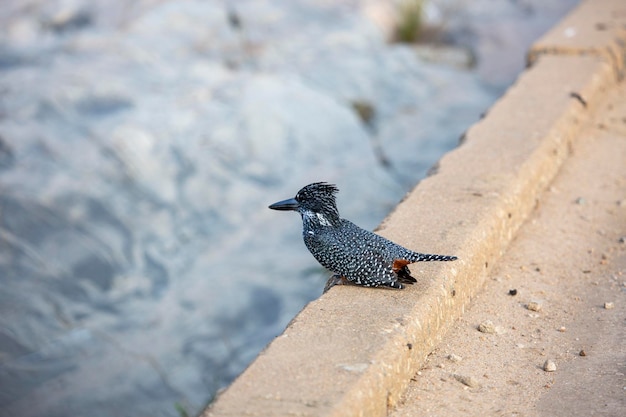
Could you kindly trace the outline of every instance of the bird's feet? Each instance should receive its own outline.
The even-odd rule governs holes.
[[[325,285],[323,293],[325,293],[331,288],[336,285],[355,285],[349,281],[345,277],[338,274],[333,274],[327,281],[326,285]]]

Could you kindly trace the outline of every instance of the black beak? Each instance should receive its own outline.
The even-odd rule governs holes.
[[[269,206],[270,209],[285,211],[287,211],[292,210],[297,211],[299,207],[299,203],[293,198],[277,202]]]

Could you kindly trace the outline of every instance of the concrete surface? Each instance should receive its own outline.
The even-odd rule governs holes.
[[[403,291],[372,290],[354,287],[337,287],[307,306],[286,329],[217,400],[206,412],[205,416],[263,415],[338,416],[384,416],[404,397],[405,408],[418,396],[403,395],[428,355],[471,304],[503,255],[507,256],[509,246],[529,217],[540,211],[548,188],[563,165],[577,148],[588,125],[606,117],[607,108],[605,102],[621,78],[618,62],[624,61],[626,38],[623,28],[626,18],[621,1],[593,1],[582,5],[565,20],[583,33],[599,37],[596,43],[582,44],[580,53],[554,54],[560,40],[548,34],[531,54],[533,64],[492,108],[484,119],[468,130],[460,147],[443,157],[433,175],[421,182],[382,224],[378,233],[412,249],[427,252],[457,255],[461,259],[455,263],[414,265],[410,268],[419,281],[417,285]],[[606,25],[606,31],[587,31],[587,26],[599,23],[586,18],[589,7],[615,10],[611,17],[623,23]],[[589,44],[594,48],[616,50],[610,54],[589,53]],[[615,133],[624,132],[617,115]],[[615,161],[602,167],[611,172]]]
[[[539,204],[490,273],[484,290],[477,294],[466,313],[454,325],[412,380],[401,404],[391,413],[390,417],[482,415],[533,416],[621,416],[626,408],[626,103],[626,84],[622,83],[619,88],[612,91],[595,119],[579,136],[572,146],[571,154],[550,186],[540,197]],[[482,333],[476,328],[486,321],[491,321],[497,331],[492,334]],[[550,359],[558,366],[554,372],[543,371],[543,364]],[[533,302],[539,306],[538,311],[531,310]]]
[[[626,28],[625,24],[626,4],[620,0],[607,0],[591,1],[587,0],[581,3],[577,9],[571,13],[536,42],[528,53],[528,60],[531,65],[539,56],[547,54],[554,55],[589,55],[602,57],[603,60],[611,64],[616,75],[620,80],[623,76],[625,63],[624,58],[624,41],[626,37]]]

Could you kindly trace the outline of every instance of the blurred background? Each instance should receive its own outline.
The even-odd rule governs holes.
[[[428,170],[491,105],[524,68],[527,47],[578,3],[573,0],[208,0],[3,0],[0,9],[0,416],[192,416],[200,412],[308,302],[318,297],[328,276],[301,242],[301,220],[297,214],[268,211],[268,204],[294,196],[298,189],[314,180],[338,183],[340,213],[363,227],[373,229]]]

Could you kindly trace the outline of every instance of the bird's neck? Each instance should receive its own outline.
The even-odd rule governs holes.
[[[306,211],[302,213],[303,224],[305,228],[332,227],[339,226],[340,220],[338,213],[328,212],[322,212]]]

